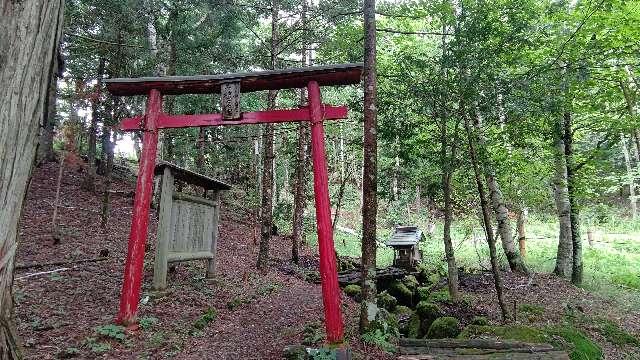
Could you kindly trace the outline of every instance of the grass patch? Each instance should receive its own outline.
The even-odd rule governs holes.
[[[639,339],[618,326],[615,322],[605,318],[597,318],[593,320],[597,331],[606,338],[607,341],[611,343],[619,346],[628,345],[633,345],[640,348],[640,339]]]

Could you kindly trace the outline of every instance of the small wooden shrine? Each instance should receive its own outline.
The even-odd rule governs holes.
[[[421,230],[415,226],[396,226],[392,235],[385,245],[394,248],[394,255],[393,266],[405,269],[414,269],[421,260],[421,252],[419,249],[419,242],[425,238]]]
[[[153,283],[153,288],[159,290],[167,288],[167,273],[168,263],[203,259],[207,261],[207,278],[211,277],[215,274],[216,254],[220,208],[220,193],[232,187],[222,182],[166,162],[162,162],[155,166],[155,175],[161,175],[161,185],[157,242],[155,257]],[[176,180],[201,188],[203,196],[195,196],[176,191]]]

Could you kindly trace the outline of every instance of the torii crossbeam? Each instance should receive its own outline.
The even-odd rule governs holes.
[[[325,323],[328,343],[340,343],[343,339],[343,323],[340,306],[340,291],[338,283],[329,198],[324,126],[323,121],[346,118],[348,109],[344,106],[333,106],[322,104],[320,86],[357,84],[361,81],[362,64],[358,63],[269,71],[206,76],[187,76],[111,79],[106,80],[107,89],[115,96],[147,95],[146,115],[123,119],[119,127],[126,131],[139,130],[144,131],[143,142],[138,175],[119,311],[117,321],[127,324],[135,323],[143,273],[144,248],[148,233],[149,211],[152,194],[154,171],[159,130],[167,128],[256,124],[309,121],[311,125],[311,140],[316,214]],[[253,112],[241,112],[239,108],[239,96],[241,92],[298,88],[306,87],[308,94],[308,106],[295,109],[273,110]],[[162,110],[162,95],[222,93],[222,114],[185,115],[164,114]]]

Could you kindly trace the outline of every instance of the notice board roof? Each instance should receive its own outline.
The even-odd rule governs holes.
[[[173,174],[174,178],[190,184],[202,187],[208,190],[230,190],[231,186],[223,182],[195,172],[178,166],[168,162],[159,162],[155,168],[155,175],[162,175],[165,168],[169,168]]]
[[[309,81],[317,81],[320,86],[345,85],[360,83],[363,63],[348,63],[276,70],[235,73],[214,75],[122,78],[106,79],[105,83],[111,94],[120,96],[147,95],[151,89],[157,89],[163,94],[169,95],[219,93],[222,82],[240,82],[240,92],[299,88],[306,87]]]

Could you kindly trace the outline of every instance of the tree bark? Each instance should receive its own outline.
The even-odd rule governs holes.
[[[631,161],[631,158],[627,144],[627,140],[624,134],[620,134],[622,152],[625,160],[625,164],[627,173],[627,184],[629,188],[629,194],[630,208],[633,220],[637,219],[637,206],[635,188],[635,182],[634,180],[635,176],[633,168]]]
[[[510,220],[508,216],[508,211],[499,185],[495,176],[495,172],[486,152],[486,139],[482,130],[482,121],[478,109],[475,109],[474,126],[476,130],[480,154],[480,160],[482,163],[487,184],[489,191],[489,197],[497,223],[497,229],[501,239],[502,246],[511,270],[517,272],[528,273],[528,270],[521,256],[515,249]]]
[[[364,108],[363,113],[364,117],[363,168],[362,197],[363,197],[362,214],[361,270],[362,276],[362,296],[359,327],[361,334],[369,329],[370,322],[374,320],[378,311],[376,303],[376,262],[377,244],[376,240],[377,212],[377,105],[376,101],[377,93],[376,66],[376,37],[375,0],[365,0],[363,6],[364,28]]]
[[[43,126],[39,138],[39,143],[37,153],[37,163],[56,161],[56,156],[53,147],[53,142],[55,127],[57,123],[57,92],[58,88],[57,83],[57,79],[62,76],[62,61],[59,52],[59,44],[56,48],[56,56],[54,56],[53,73],[49,85],[47,102],[45,106],[46,110],[45,117],[43,121]]]
[[[467,117],[465,117],[465,124],[469,145],[469,150],[470,158],[474,172],[481,208],[482,217],[484,226],[485,234],[489,246],[490,260],[494,280],[494,284],[503,321],[508,320],[510,316],[503,295],[503,288],[497,256],[496,243],[491,223],[490,212],[490,208],[487,200],[475,146],[478,137],[473,134]]]
[[[26,0],[22,1],[0,1],[0,85],[0,160],[0,201],[3,205],[0,209],[0,279],[0,359],[16,359],[21,358],[13,316],[12,288],[15,252],[18,239],[18,224],[31,171],[36,153],[39,131],[45,116],[45,104],[53,71],[55,51],[62,32],[64,4],[62,0]]]
[[[559,234],[555,268],[554,273],[560,277],[569,278],[572,272],[572,264],[573,250],[571,230],[571,206],[569,200],[567,182],[567,165],[565,153],[564,132],[562,117],[558,116],[558,120],[554,121],[554,172],[553,185],[554,197],[559,223]]]
[[[567,165],[567,184],[568,196],[570,207],[571,233],[572,247],[572,273],[571,280],[574,285],[581,285],[583,278],[582,249],[582,245],[580,233],[579,214],[579,210],[576,197],[576,185],[575,162],[573,151],[573,140],[572,117],[571,112],[566,111],[563,115],[565,154]]]
[[[305,121],[298,124],[298,140],[296,154],[296,163],[294,193],[294,206],[292,230],[292,261],[297,264],[299,263],[299,247],[303,240],[304,226],[304,212],[306,205],[306,163],[308,159],[306,157],[306,152],[308,132],[308,125]],[[307,66],[307,54],[308,42],[306,30],[304,29],[301,54],[302,60],[302,66]],[[306,29],[308,5],[307,0],[302,0],[301,27]],[[300,91],[300,107],[307,105],[306,92],[303,87]]]
[[[517,223],[516,228],[517,226],[518,241],[520,254],[524,260],[526,257],[526,231],[525,227],[527,219],[527,209],[524,207],[520,207],[517,211]]]
[[[264,270],[268,267],[269,257],[269,244],[271,239],[273,223],[273,214],[274,176],[273,172],[274,158],[274,140],[273,125],[268,124],[264,126],[263,141],[263,165],[261,211],[261,233],[257,265],[257,269]],[[277,57],[278,41],[278,31],[277,31],[279,4],[279,0],[272,0],[271,13],[271,68],[275,70]],[[276,104],[277,91],[271,89],[268,93],[268,109],[274,109]]]
[[[116,143],[117,137],[115,131],[113,134],[113,140],[111,140],[111,129],[105,129],[106,133],[107,141],[107,148],[105,149],[107,154],[105,171],[104,178],[104,189],[102,205],[101,220],[101,227],[106,230],[110,214],[110,193],[114,161],[114,148]]]
[[[97,138],[97,128],[99,113],[101,91],[105,68],[105,58],[101,56],[97,70],[97,79],[96,90],[92,97],[91,104],[92,111],[88,137],[88,152],[87,150],[88,164],[87,171],[83,183],[83,188],[88,191],[95,192],[96,164]]]

